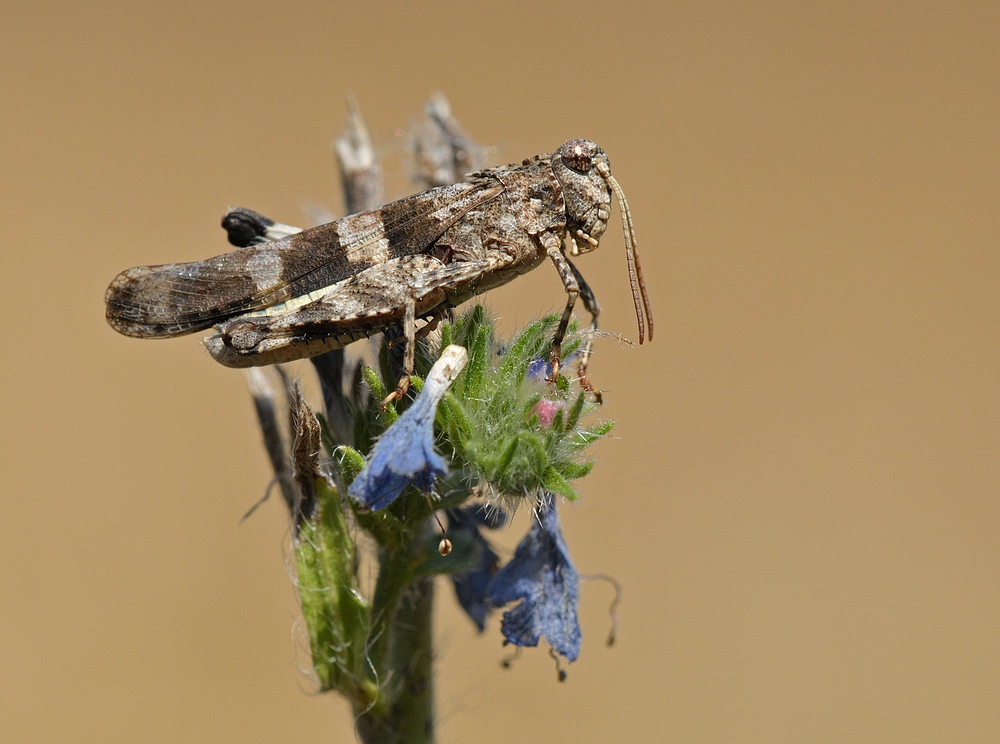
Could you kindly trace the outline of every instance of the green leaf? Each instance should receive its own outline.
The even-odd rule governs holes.
[[[349,486],[354,480],[364,467],[366,462],[364,456],[352,447],[345,445],[341,445],[335,452],[336,457],[335,460],[339,466],[342,480],[345,485]]]
[[[363,374],[366,382],[371,392],[375,409],[378,411],[378,417],[382,425],[382,430],[386,429],[394,423],[398,417],[398,414],[394,403],[382,408],[380,404],[387,396],[386,389],[379,374],[371,367],[364,365],[363,370]]]
[[[558,465],[553,466],[562,476],[569,480],[585,477],[590,471],[594,465],[593,461],[576,462],[575,461],[559,461]]]
[[[575,488],[561,475],[553,468],[549,467],[545,472],[543,479],[543,487],[547,490],[572,501],[577,500],[579,496]]]
[[[584,392],[582,390],[577,396],[570,408],[569,408],[565,424],[565,430],[573,430],[577,425],[583,411],[585,400]]]
[[[386,390],[379,375],[375,369],[367,365],[363,365],[362,370],[365,381],[374,398],[378,401],[383,400],[387,395]]]
[[[464,383],[462,391],[466,397],[479,398],[483,396],[483,388],[486,377],[487,366],[492,348],[493,336],[491,328],[485,324],[477,327],[475,335],[467,349],[469,353],[469,361],[464,373]]]
[[[504,449],[491,474],[493,479],[501,480],[506,477],[508,471],[519,444],[519,437],[512,437]]]
[[[442,350],[453,343],[453,335],[454,327],[452,323],[446,323],[441,323],[441,340],[440,347]]]
[[[522,406],[523,416],[526,420],[530,419],[534,412],[534,409],[541,400],[543,396],[542,396],[541,392],[536,392],[528,397]]]
[[[565,439],[565,444],[573,452],[579,451],[605,436],[610,432],[614,425],[614,421],[608,420],[589,428],[583,429],[577,429],[574,435]]]
[[[458,433],[458,436],[467,437],[471,434],[473,427],[470,417],[464,406],[459,398],[450,391],[444,395],[443,402],[447,407],[449,419],[449,423],[453,423]]]
[[[520,333],[511,344],[503,356],[503,361],[498,372],[500,377],[519,385],[524,379],[528,362],[533,358],[540,357],[543,348],[547,346],[546,338],[550,328],[554,323],[557,317],[553,315],[540,322],[531,324]]]
[[[522,431],[520,434],[520,441],[526,446],[525,449],[529,459],[531,470],[538,477],[548,468],[549,462],[547,449],[541,439],[532,432]]]
[[[359,590],[355,574],[355,546],[347,528],[338,493],[321,478],[316,479],[318,505],[313,517],[303,523],[295,540],[295,549],[299,591],[303,615],[308,629],[314,668],[324,690],[335,689],[356,704],[371,700],[377,692],[369,677],[365,653],[366,641],[370,628],[369,606]]]

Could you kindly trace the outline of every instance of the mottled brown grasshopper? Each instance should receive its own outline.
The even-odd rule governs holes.
[[[231,210],[222,221],[238,249],[200,262],[136,267],[120,273],[106,292],[107,322],[123,335],[146,338],[170,337],[216,327],[204,342],[214,359],[229,367],[259,366],[312,357],[400,325],[406,342],[404,372],[395,396],[403,396],[413,369],[415,339],[466,299],[507,283],[548,259],[555,265],[567,294],[566,305],[552,342],[553,378],[559,367],[561,345],[577,298],[582,300],[595,328],[600,308],[590,288],[569,258],[594,250],[608,226],[612,192],[616,196],[623,219],[628,270],[642,344],[645,334],[644,314],[652,340],[653,323],[639,263],[631,215],[622,190],[611,174],[608,156],[593,142],[574,138],[562,145],[556,153],[536,156],[520,164],[471,173],[466,182],[433,189],[308,230],[279,225],[248,210]],[[580,357],[580,374],[585,386],[590,343]]]

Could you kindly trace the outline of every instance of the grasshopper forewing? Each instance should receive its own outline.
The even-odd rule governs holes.
[[[570,258],[595,249],[607,228],[612,194],[617,198],[624,225],[628,269],[642,344],[647,323],[651,340],[653,323],[635,247],[635,235],[625,195],[611,174],[608,158],[595,143],[580,139],[567,141],[556,153],[537,156],[520,164],[471,173],[467,182],[433,189],[299,233],[246,210],[228,213],[230,236],[246,227],[239,220],[252,214],[264,222],[254,225],[252,217],[241,248],[203,261],[131,268],[117,275],[106,292],[107,320],[114,329],[128,336],[147,338],[171,337],[215,327],[204,343],[215,360],[230,367],[258,366],[311,357],[401,324],[406,343],[403,377],[395,395],[404,394],[412,369],[418,318],[432,323],[465,300],[507,282],[549,259],[557,270],[567,294],[567,303],[552,342],[552,365],[558,370],[561,343],[577,298],[582,299],[596,329],[600,306]],[[589,342],[580,360],[580,373],[586,385]]]

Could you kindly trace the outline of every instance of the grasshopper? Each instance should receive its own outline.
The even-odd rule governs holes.
[[[392,399],[405,395],[413,369],[415,340],[465,300],[505,284],[549,259],[562,281],[568,299],[551,344],[552,379],[558,374],[562,342],[575,304],[581,299],[596,329],[600,308],[593,293],[570,258],[595,250],[609,223],[612,193],[622,214],[628,271],[642,344],[646,325],[652,340],[653,322],[636,248],[636,237],[628,204],[603,150],[591,141],[573,138],[553,153],[528,158],[520,164],[473,172],[464,182],[433,189],[307,230],[279,224],[246,209],[229,210],[222,222],[238,249],[203,261],[130,268],[117,276],[106,291],[107,322],[121,334],[143,338],[173,337],[215,327],[204,342],[214,360],[236,368],[273,364],[312,357],[401,325],[405,344],[402,376]],[[579,372],[584,386],[590,389],[586,374],[591,349],[588,341],[580,357]]]

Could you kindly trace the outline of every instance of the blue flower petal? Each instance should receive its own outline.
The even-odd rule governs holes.
[[[526,370],[526,377],[534,381],[543,382],[551,376],[552,367],[547,360],[537,357],[530,360]]]
[[[526,370],[526,378],[538,382],[545,382],[551,379],[553,370],[551,363],[545,358],[536,357],[529,360]],[[565,368],[575,361],[579,355],[579,351],[575,351],[561,361],[561,368]]]
[[[411,483],[426,494],[433,489],[436,477],[446,475],[448,470],[446,461],[435,451],[433,426],[437,406],[452,382],[467,362],[467,354],[464,348],[452,345],[448,347],[429,373],[423,389],[414,402],[383,435],[373,448],[369,460],[349,488],[349,495],[360,504],[374,510],[383,509],[393,502]]]
[[[512,559],[494,578],[490,588],[490,600],[493,605],[499,606],[518,600],[522,602],[503,614],[501,629],[507,641],[518,646],[536,646],[543,635],[553,649],[571,662],[578,658],[582,637],[577,615],[579,596],[579,576],[572,562],[562,535],[553,495],[546,493],[543,497],[538,516],[528,533],[518,546]]]
[[[489,587],[497,572],[500,560],[490,544],[481,534],[480,525],[493,529],[503,524],[506,520],[506,515],[498,509],[492,512],[486,512],[482,507],[475,506],[448,511],[449,531],[468,531],[480,549],[479,560],[475,568],[468,571],[451,575],[456,597],[460,605],[473,621],[481,633],[484,629],[487,616],[493,608],[489,598]]]

